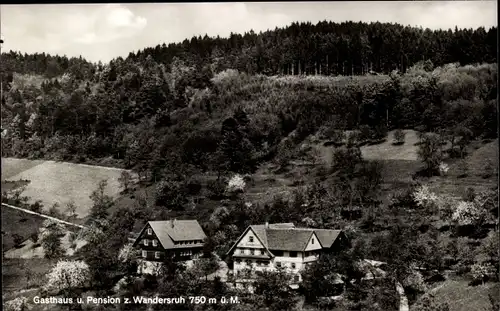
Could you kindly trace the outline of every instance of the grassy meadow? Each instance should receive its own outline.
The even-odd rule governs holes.
[[[114,198],[119,196],[121,189],[118,180],[123,169],[60,162],[6,158],[2,158],[2,180],[8,181],[29,180],[22,195],[30,198],[30,203],[41,200],[46,211],[54,204],[57,203],[61,212],[64,212],[67,203],[73,201],[77,207],[76,212],[79,218],[84,218],[88,215],[92,202],[90,198],[91,193],[97,188],[98,183],[102,180],[108,180],[106,194]]]

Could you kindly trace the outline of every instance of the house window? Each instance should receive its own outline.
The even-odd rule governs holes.
[[[147,257],[147,251],[142,251],[142,257],[145,258]]]
[[[290,252],[290,257],[297,257],[297,252]]]
[[[240,259],[236,259],[235,262],[235,263],[239,263],[237,264],[241,263],[241,260]]]
[[[282,251],[275,251],[273,252],[275,256],[283,256],[284,254],[284,252]]]
[[[282,267],[282,263],[280,262],[276,262],[276,267]]]
[[[252,243],[254,242],[254,237],[252,236],[249,237],[249,242]]]
[[[253,255],[255,254],[255,252],[252,248],[252,250],[250,250],[250,254]]]
[[[295,275],[294,277],[294,281],[297,282],[299,282],[300,278],[299,275]]]
[[[251,265],[251,261],[250,260],[246,260],[246,264],[249,265]]]
[[[245,253],[244,249],[240,249],[240,254],[244,254]]]
[[[148,246],[149,243],[148,239],[144,239],[144,245],[147,246]]]
[[[314,244],[315,243],[315,239],[313,237],[312,240],[311,244]]]
[[[260,253],[262,255],[264,255],[265,254],[264,250],[261,250]]]
[[[158,259],[160,258],[160,252],[155,252],[155,258]]]
[[[153,240],[152,243],[152,244],[155,248],[157,245],[157,240]]]
[[[147,234],[150,235],[152,234],[152,229],[150,228],[147,229]]]
[[[292,263],[291,266],[292,269],[295,269],[296,268],[296,264],[294,263]]]

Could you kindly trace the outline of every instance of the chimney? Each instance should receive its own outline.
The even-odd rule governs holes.
[[[269,223],[267,222],[265,222],[265,227],[266,229],[269,228]]]
[[[174,229],[174,225],[175,219],[171,219],[170,221],[172,229],[173,227]]]

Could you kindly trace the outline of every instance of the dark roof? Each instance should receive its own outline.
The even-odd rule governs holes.
[[[340,230],[317,229],[311,228],[296,228],[293,223],[276,223],[278,224],[258,225],[253,225],[249,227],[257,236],[267,249],[272,250],[295,251],[304,251],[313,233],[316,235],[320,243],[323,248],[330,248],[342,231]],[[247,229],[234,245],[236,245],[246,233]],[[233,246],[229,252],[235,247]]]
[[[330,248],[338,237],[342,231],[340,230],[319,229],[317,229],[301,228],[304,229],[314,231],[320,242],[324,249],[325,248]]]
[[[189,247],[189,245],[175,245],[174,242],[182,241],[199,240],[204,240],[206,236],[203,230],[199,224],[197,220],[171,220],[167,221],[149,221],[148,224],[153,230],[160,242],[164,248],[180,248]]]
[[[313,232],[309,230],[289,229],[267,229],[266,232],[267,236],[268,246],[267,247],[271,250],[296,251],[303,251],[306,247],[308,242],[313,234]]]

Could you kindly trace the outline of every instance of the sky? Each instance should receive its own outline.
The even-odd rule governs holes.
[[[286,26],[295,21],[308,21],[315,23],[324,20],[339,22],[348,21],[379,22],[390,22],[433,29],[444,28],[472,28],[497,26],[497,1],[406,1],[368,2],[355,1],[351,2],[303,2],[231,3],[175,3],[105,4],[12,5],[0,5],[0,27],[1,36],[4,41],[2,51],[12,50],[27,53],[42,52],[76,57],[81,56],[93,62],[107,62],[119,56],[126,57],[130,52],[164,43],[179,42],[194,35],[205,35],[227,37],[231,32],[242,33],[251,29],[256,32]]]

